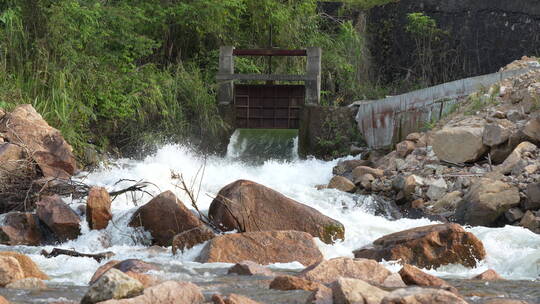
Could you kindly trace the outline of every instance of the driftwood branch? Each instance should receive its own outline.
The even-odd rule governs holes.
[[[90,254],[82,253],[72,250],[62,249],[58,248],[54,248],[50,253],[45,250],[41,250],[41,255],[46,257],[47,258],[58,257],[56,256],[65,255],[75,257],[83,257],[92,258],[96,260],[98,262],[100,262],[105,259],[108,259],[115,255],[113,252],[106,252],[94,254]]]

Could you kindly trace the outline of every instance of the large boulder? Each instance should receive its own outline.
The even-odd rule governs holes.
[[[477,160],[487,152],[487,147],[483,143],[483,127],[463,126],[454,127],[444,128],[434,134],[433,143],[433,150],[438,158],[444,161],[455,163],[463,163],[472,162]]]
[[[49,276],[42,272],[38,266],[31,258],[24,254],[17,252],[5,251],[0,252],[0,257],[12,257],[16,259],[19,263],[21,267],[24,274],[24,278],[35,278],[43,280],[49,280]]]
[[[452,292],[457,294],[458,293],[457,289],[442,279],[436,277],[426,273],[419,269],[411,265],[405,264],[399,273],[403,280],[407,285],[414,285],[422,287],[428,287],[441,288]]]
[[[146,304],[150,303],[155,304],[199,304],[203,302],[204,298],[199,288],[194,284],[187,282],[166,281],[158,285],[145,289],[143,294],[132,298],[117,300],[110,300],[99,303],[102,304]]]
[[[19,263],[15,258],[7,256],[0,256],[0,287],[3,287],[9,284],[24,278],[24,274],[22,269]]]
[[[303,231],[321,239],[324,243],[332,243],[337,239],[344,239],[344,226],[339,222],[326,216],[314,209],[289,198],[269,188],[251,181],[239,180],[223,187],[211,204],[209,211],[209,217],[215,225],[224,231],[236,230],[240,232],[283,230],[290,230]]]
[[[174,255],[179,251],[182,252],[191,248],[197,245],[205,242],[215,237],[214,231],[205,226],[196,227],[185,231],[175,236],[174,237],[172,243],[172,249]]]
[[[537,146],[529,142],[521,142],[504,161],[503,163],[495,167],[495,171],[502,174],[506,174],[511,173],[513,169],[517,166],[522,159],[524,153],[528,152],[532,152],[536,150]]]
[[[10,302],[2,296],[0,294],[0,304],[10,304]]]
[[[119,270],[129,276],[140,281],[146,288],[149,285],[154,285],[157,281],[157,279],[145,273],[154,270],[160,270],[156,265],[150,264],[138,259],[128,259],[122,261],[112,260],[103,265],[98,268],[92,277],[89,283],[91,285],[95,283],[101,276],[109,270],[113,268]]]
[[[39,218],[55,235],[58,240],[62,242],[75,239],[80,235],[80,217],[57,195],[44,197],[37,204],[36,212]]]
[[[111,269],[106,272],[95,282],[91,286],[81,301],[81,304],[93,304],[112,299],[118,299],[129,298],[140,295],[144,291],[144,286],[137,280],[130,277],[117,269]]]
[[[390,293],[369,284],[363,280],[347,278],[339,278],[331,284],[331,287],[333,295],[333,304],[349,304],[353,303],[374,304],[379,304],[385,296],[386,296]]]
[[[37,163],[45,177],[68,179],[75,173],[77,166],[75,158],[72,152],[72,148],[64,139],[58,130],[49,126],[45,120],[35,110],[30,104],[17,106],[11,113],[6,114],[0,121],[0,133],[4,133],[4,137],[11,143],[25,147],[33,160]]]
[[[374,241],[372,245],[354,251],[354,257],[372,259],[379,261],[399,261],[404,264],[411,264],[423,268],[436,268],[442,265],[451,264],[460,264],[470,267],[475,267],[478,261],[484,259],[486,255],[484,247],[481,241],[471,233],[467,232],[459,224],[438,224],[414,228],[384,236]]]
[[[483,143],[488,146],[493,147],[504,143],[508,141],[510,137],[515,126],[513,123],[507,120],[499,120],[494,122],[486,124],[483,134]]]
[[[111,205],[111,200],[109,194],[105,188],[101,187],[92,187],[89,192],[87,200],[86,211],[86,218],[90,229],[100,230],[106,228],[109,222],[112,218]]]
[[[445,290],[439,289],[412,287],[414,288],[398,289],[392,292],[381,301],[381,304],[466,304],[468,303],[455,294]]]
[[[473,183],[461,202],[458,205],[456,212],[456,218],[458,222],[478,226],[492,226],[498,218],[511,208],[519,206],[520,202],[519,190],[516,187],[500,181],[483,178]]]
[[[166,191],[153,198],[150,202],[139,208],[133,215],[129,224],[132,227],[142,227],[147,231],[149,231],[153,239],[153,244],[161,246],[171,246],[174,236],[183,232],[203,225],[201,221],[170,191]]]
[[[351,278],[364,280],[371,284],[384,286],[387,281],[392,278],[392,273],[383,266],[373,260],[363,259],[338,258],[322,261],[307,268],[300,273],[299,277],[312,281],[324,284],[329,284],[335,281],[339,277]]]
[[[13,246],[18,245],[26,245],[35,246],[40,245],[43,241],[43,235],[39,225],[39,219],[34,213],[11,212],[5,215],[3,226],[0,226],[0,243]]]
[[[197,259],[198,262],[207,263],[219,262],[230,263],[238,263],[246,260],[250,260],[263,265],[274,263],[285,263],[297,261],[305,265],[311,265],[321,261],[323,257],[318,247],[310,234],[304,232],[294,231],[263,231],[259,232],[251,232],[228,234],[222,235],[212,239],[205,246]]]

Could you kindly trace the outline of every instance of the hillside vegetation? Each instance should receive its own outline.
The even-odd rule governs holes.
[[[359,97],[381,95],[380,91],[359,82],[365,62],[364,39],[352,22],[319,13],[317,0],[173,0],[169,1],[131,0],[104,1],[100,0],[11,0],[0,2],[0,107],[9,110],[20,103],[31,103],[49,123],[60,129],[69,142],[79,151],[88,143],[103,149],[115,147],[125,151],[148,141],[210,138],[225,126],[217,114],[215,98],[215,74],[217,70],[219,45],[232,45],[241,48],[268,47],[270,24],[272,29],[273,45],[283,48],[302,48],[308,46],[319,46],[323,48],[323,96],[326,103]],[[239,73],[258,73],[266,71],[266,59],[238,58],[235,65]],[[275,59],[273,70],[279,73],[298,72],[304,69],[305,62],[300,59]],[[364,8],[390,1],[386,0],[354,0],[347,5]]]

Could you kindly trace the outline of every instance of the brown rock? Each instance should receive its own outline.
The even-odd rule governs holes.
[[[529,210],[536,210],[540,209],[540,182],[536,182],[538,183],[531,183],[527,185],[526,192],[527,199],[524,202],[524,209]]]
[[[274,279],[270,284],[269,288],[271,289],[287,291],[288,290],[298,290],[315,291],[321,287],[320,283],[315,282],[298,277],[294,276],[285,275],[283,276],[279,276]]]
[[[445,161],[453,163],[463,163],[476,161],[487,151],[487,147],[482,143],[482,137],[484,129],[480,127],[464,126],[457,127],[444,128],[434,134],[433,143],[433,150],[438,158]]]
[[[339,161],[337,165],[333,168],[333,174],[336,175],[343,175],[347,173],[352,171],[355,168],[359,166],[366,166],[370,164],[371,164],[371,162],[367,160],[355,159],[351,160],[347,160]]]
[[[0,294],[0,304],[10,304],[10,302],[2,296]]]
[[[5,171],[9,172],[13,172],[21,168],[23,162],[24,156],[23,150],[20,146],[8,143],[0,143],[0,172],[4,172]],[[4,174],[0,173],[0,178]]]
[[[41,280],[37,278],[26,278],[11,283],[6,285],[5,287],[7,288],[14,289],[35,290],[43,290],[47,289],[47,287],[45,283]]]
[[[133,278],[138,280],[146,287],[155,285],[158,280],[154,277],[144,273],[154,270],[160,269],[154,265],[145,262],[141,260],[135,259],[128,259],[122,261],[112,260],[103,265],[98,268],[90,280],[89,285],[93,284],[105,273],[109,270],[113,268],[119,270],[124,273]]]
[[[520,200],[519,191],[516,187],[501,181],[496,181],[486,178],[482,178],[473,183],[468,191],[458,205],[455,216],[458,222],[479,226],[488,226],[493,225],[498,218],[511,208],[520,205]]]
[[[483,143],[488,146],[493,147],[491,146],[496,146],[507,142],[510,137],[514,124],[507,120],[500,120],[495,122],[486,124],[483,133]]]
[[[345,192],[353,192],[356,188],[355,184],[353,182],[346,178],[341,176],[334,176],[330,181],[327,187],[329,189],[336,189]]]
[[[494,270],[490,269],[478,275],[473,278],[475,280],[493,281],[500,280],[505,280]]]
[[[199,226],[201,227],[196,227],[183,232],[175,236],[174,237],[172,243],[172,249],[174,255],[179,251],[182,252],[195,246],[196,245],[203,243],[215,237],[215,235],[213,231],[205,226]]]
[[[116,260],[112,260],[99,267],[93,275],[89,282],[89,285],[91,285],[97,281],[105,272],[112,268],[117,264],[121,262],[121,261]]]
[[[382,169],[378,169],[372,168],[365,166],[359,166],[354,169],[352,174],[353,178],[354,181],[359,180],[362,176],[366,174],[370,174],[375,177],[381,177],[384,175],[384,171]]]
[[[214,304],[259,304],[261,303],[252,300],[244,296],[239,295],[235,294],[230,294],[228,297],[224,298],[221,295],[215,294],[212,296],[212,300]]]
[[[522,159],[524,153],[536,151],[537,146],[529,142],[521,142],[506,159],[503,163],[495,167],[495,171],[503,174],[507,174],[511,172],[514,168]]]
[[[111,206],[111,200],[109,194],[105,188],[99,187],[92,187],[89,192],[87,201],[86,210],[86,218],[90,229],[100,230],[107,228],[108,222],[112,219]]]
[[[372,182],[376,179],[375,178],[373,175],[369,174],[365,174],[361,176],[357,182],[358,182],[363,189],[367,189],[367,190],[371,189]]]
[[[446,194],[435,202],[432,206],[432,212],[437,213],[442,213],[448,211],[454,211],[457,207],[458,203],[461,201],[462,197],[461,198],[462,195],[460,191],[454,191]]]
[[[415,143],[411,141],[407,140],[406,140],[396,144],[396,149],[397,153],[400,157],[404,158],[412,152],[416,147]]]
[[[15,258],[7,256],[0,256],[0,287],[3,287],[13,282],[20,280],[24,278],[24,274],[21,267],[19,263]]]
[[[423,136],[423,134],[421,133],[411,133],[406,136],[406,140],[411,141],[415,143],[419,142]]]
[[[532,211],[528,210],[524,215],[520,222],[520,226],[524,227],[534,232],[540,232],[540,216],[538,216],[534,213]]]
[[[93,304],[102,302],[113,299],[122,299],[135,297],[141,295],[145,287],[137,280],[130,277],[116,269],[111,269],[106,272],[93,284],[89,288],[82,299],[80,304]]]
[[[55,236],[62,242],[69,240],[76,239],[80,234],[80,220],[77,214],[66,204],[63,201],[58,195],[44,197],[36,204],[37,208],[36,209],[39,219],[54,232]]]
[[[45,177],[61,178],[67,179],[73,175],[77,168],[75,157],[72,152],[72,148],[63,138],[60,132],[48,125],[46,121],[40,116],[30,104],[17,106],[11,113],[5,115],[0,121],[0,132],[4,133],[9,142],[26,147],[29,151],[30,155],[39,166]]]
[[[248,275],[253,276],[253,275],[270,276],[274,276],[273,272],[269,269],[263,266],[258,264],[251,261],[244,261],[239,263],[238,263],[233,266],[228,270],[228,274]]]
[[[43,240],[42,230],[39,227],[37,216],[31,213],[11,212],[6,214],[4,220],[4,225],[0,227],[0,243],[13,246],[16,245],[23,245],[36,246],[41,244]]]
[[[392,292],[381,301],[381,304],[466,304],[468,303],[455,294],[445,290],[440,289],[436,289],[413,287],[414,288],[399,289]]]
[[[344,239],[344,226],[339,222],[324,215],[317,210],[288,198],[280,193],[264,186],[250,181],[240,180],[223,187],[211,204],[209,211],[209,217],[215,225],[224,231],[236,230],[240,232],[283,230],[290,230],[303,231],[321,239],[324,243],[332,243],[337,239]]]
[[[349,304],[353,303],[374,304],[379,304],[385,296],[386,296],[390,293],[369,284],[363,280],[347,278],[339,278],[331,284],[331,287],[333,295],[334,304]]]
[[[415,267],[406,263],[399,272],[404,282],[408,285],[414,285],[422,287],[432,287],[441,288],[457,294],[458,292],[456,288],[449,284],[445,281],[441,279],[426,273]]]
[[[155,197],[149,202],[137,210],[134,214],[129,224],[132,227],[142,227],[152,235],[154,244],[162,246],[171,246],[173,238],[176,235],[183,232],[203,225],[201,221],[190,211],[184,205],[171,191],[166,191]]]
[[[324,284],[328,284],[334,281],[339,277],[359,279],[369,282],[371,284],[382,285],[391,274],[385,267],[373,260],[363,259],[339,258],[335,258],[333,259],[327,260],[311,266],[302,271],[299,275],[301,278]]]
[[[525,126],[523,132],[527,137],[536,142],[540,142],[540,116],[536,116],[528,121],[528,122]]]
[[[308,299],[307,298],[306,304],[333,304],[333,298],[332,289],[329,288],[325,286],[321,286],[321,288],[317,289],[318,290],[312,292]]]
[[[49,280],[49,277],[39,269],[38,265],[29,257],[26,255],[21,253],[8,251],[0,251],[0,257],[12,257],[16,259],[19,263],[24,274],[24,278],[37,278],[43,280]]]
[[[197,259],[198,262],[207,263],[219,262],[232,263],[238,263],[246,260],[250,260],[263,265],[274,263],[285,263],[297,261],[305,265],[310,265],[318,262],[324,259],[322,255],[310,234],[304,232],[292,231],[265,231],[261,232],[252,232],[228,234],[219,236],[209,241],[205,246]]]
[[[155,286],[161,283],[161,280],[154,276],[149,274],[142,273],[131,271],[126,271],[125,274],[132,278],[137,280],[142,284],[144,288]]]
[[[104,302],[100,302],[100,304],[146,304],[150,303],[155,304],[196,304],[203,303],[204,298],[199,288],[194,284],[187,282],[166,281],[158,285],[145,289],[142,295],[131,298],[118,300],[109,300]]]
[[[414,228],[384,236],[374,241],[372,246],[365,247],[354,251],[355,257],[390,261],[400,260],[400,262],[415,265],[422,268],[435,268],[443,265],[456,263],[471,267],[476,266],[477,260],[481,260],[485,258],[486,253],[483,245],[479,239],[471,233],[467,232],[458,224],[439,224]]]

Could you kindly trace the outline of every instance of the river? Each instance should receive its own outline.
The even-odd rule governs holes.
[[[317,242],[326,259],[341,256],[352,257],[352,251],[369,243],[381,236],[409,228],[432,224],[428,219],[406,219],[392,220],[377,212],[377,204],[369,197],[354,195],[328,189],[318,190],[314,187],[320,184],[326,184],[332,176],[332,169],[339,160],[327,161],[312,159],[299,159],[293,152],[287,160],[268,159],[263,161],[245,162],[238,159],[239,151],[233,151],[237,140],[233,137],[227,157],[210,156],[206,157],[181,145],[164,145],[155,153],[141,160],[120,159],[107,166],[89,173],[82,173],[77,178],[89,184],[106,187],[110,191],[125,187],[129,182],[117,183],[120,179],[143,180],[154,184],[146,189],[154,195],[166,190],[172,190],[187,206],[189,201],[184,193],[174,185],[178,182],[170,176],[172,172],[180,173],[189,181],[203,173],[198,204],[201,209],[207,210],[214,196],[225,185],[239,179],[248,179],[270,187],[343,223],[345,227],[345,241],[332,245]],[[201,264],[193,262],[203,246],[199,245],[179,255],[173,256],[170,248],[148,247],[148,236],[137,233],[126,225],[135,210],[151,198],[148,194],[138,193],[118,196],[112,204],[113,220],[105,230],[91,232],[83,216],[82,234],[78,239],[55,246],[87,253],[109,251],[117,253],[114,259],[137,258],[160,265],[163,269],[155,273],[162,278],[191,281],[202,287],[206,296],[216,292],[227,292],[232,291],[248,295],[265,303],[303,303],[308,293],[300,291],[284,292],[269,291],[267,287],[268,281],[263,278],[249,278],[225,275],[229,264]],[[483,241],[487,252],[487,258],[472,269],[457,265],[447,265],[427,272],[450,280],[473,302],[479,299],[475,295],[510,296],[525,299],[532,303],[540,302],[540,236],[520,227],[508,226],[503,228],[467,227],[468,231],[473,233]],[[51,250],[53,246],[36,247],[20,246],[0,246],[0,250],[17,250],[28,254],[51,278],[49,291],[40,292],[0,289],[0,293],[15,303],[48,303],[53,300],[80,300],[92,275],[101,264],[92,259],[63,256],[48,259],[38,254],[41,249]],[[492,268],[509,281],[493,283],[474,283],[467,279],[488,269]],[[302,264],[296,263],[270,265],[275,271],[296,272],[303,268]],[[391,271],[398,271],[400,266],[392,262],[384,262]],[[82,202],[66,198],[75,210]]]

